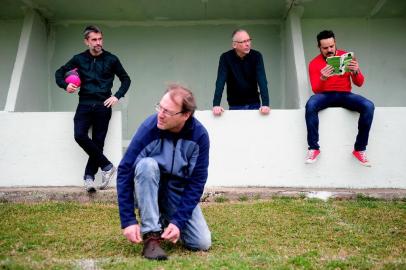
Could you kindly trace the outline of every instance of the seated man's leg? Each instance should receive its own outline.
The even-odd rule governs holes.
[[[350,110],[355,111],[360,113],[358,124],[358,132],[355,143],[354,148],[355,151],[365,151],[368,143],[369,136],[369,132],[372,124],[374,112],[375,107],[373,103],[369,100],[360,95],[352,93],[349,93],[345,95],[344,94],[343,107]]]
[[[319,119],[318,115],[319,111],[331,106],[332,105],[336,95],[335,93],[319,93],[321,94],[316,94],[310,97],[308,101],[307,100],[305,115],[307,130],[307,139],[309,150],[319,150],[319,143],[318,145],[319,137],[319,132],[318,134],[319,126]]]
[[[184,228],[181,232],[181,239],[186,248],[190,249],[194,251],[202,250],[204,251],[208,250],[211,246],[211,233],[209,229],[203,214],[199,205],[197,205],[192,214],[192,216],[187,222]]]
[[[162,228],[159,222],[159,215],[160,217],[158,202],[158,193],[160,178],[160,172],[159,167],[157,163],[154,159],[150,158],[143,158],[137,163],[135,171],[135,188],[136,196],[138,207],[140,211],[141,221],[141,233],[144,234],[150,232],[160,232]]]

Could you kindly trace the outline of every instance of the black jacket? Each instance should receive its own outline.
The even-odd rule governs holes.
[[[88,50],[76,55],[64,65],[59,68],[55,73],[56,82],[58,86],[66,90],[67,84],[64,79],[67,72],[75,68],[77,68],[81,81],[81,86],[79,92],[79,104],[101,104],[112,95],[111,89],[113,85],[114,76],[117,75],[121,82],[119,90],[113,95],[119,99],[125,95],[129,88],[131,81],[127,73],[122,66],[118,58],[114,55],[107,51],[103,50],[103,53],[95,57],[90,54],[89,50]]]
[[[218,72],[214,97],[213,100],[213,106],[220,106],[224,85],[227,84],[227,100],[229,105],[232,106],[246,105],[260,102],[259,96],[261,96],[262,106],[269,106],[269,97],[266,77],[263,60],[261,53],[252,49],[250,51],[242,60],[237,54],[234,49],[232,49],[222,54],[219,61]],[[260,91],[258,93],[258,85]]]

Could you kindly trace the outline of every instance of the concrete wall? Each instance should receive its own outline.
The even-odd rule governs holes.
[[[189,86],[195,93],[199,109],[204,110],[211,108],[219,58],[222,52],[231,49],[231,32],[238,27],[244,27],[249,31],[253,39],[253,46],[262,52],[269,84],[272,106],[276,108],[282,107],[281,95],[283,94],[281,64],[283,62],[281,50],[281,35],[280,24],[267,22],[246,24],[224,24],[213,22],[209,23],[185,22],[186,23],[144,24],[117,25],[105,24],[100,25],[104,32],[104,45],[106,49],[118,55],[123,65],[132,79],[132,85],[125,98],[117,109],[123,110],[123,127],[124,139],[129,139],[136,128],[145,117],[154,111],[153,105],[159,100],[168,82],[180,82]],[[81,34],[85,24],[75,25],[56,25],[53,29],[55,37],[55,52],[52,58],[50,70],[54,71],[69,60],[74,54],[85,50]],[[67,94],[56,86],[53,75],[50,79],[52,103],[52,111],[73,111],[77,103],[77,96]],[[114,91],[116,91],[120,83],[116,79]],[[223,98],[223,105],[227,107],[225,92]]]
[[[303,41],[307,65],[312,58],[318,54],[316,35],[322,30],[327,29],[331,29],[335,32],[337,41],[337,47],[345,50],[354,52],[359,61],[361,69],[366,77],[365,85],[360,89],[354,86],[354,91],[364,95],[374,101],[375,105],[387,107],[406,106],[406,91],[403,89],[406,84],[406,55],[403,48],[406,41],[406,19],[310,19],[302,19]]]
[[[73,119],[74,113],[66,112],[48,112],[28,113],[0,112],[0,121],[4,127],[8,127],[0,132],[0,139],[2,143],[0,150],[0,186],[82,186],[84,170],[87,160],[87,156],[83,150],[75,143],[73,136]],[[114,164],[118,164],[121,158],[122,141],[121,124],[121,116],[120,112],[114,112],[111,119],[105,145],[105,154]],[[101,177],[97,176],[99,181]]]
[[[75,54],[85,50],[81,33],[85,25],[96,23],[103,28],[105,40],[105,48],[118,55],[134,82],[127,95],[114,110],[123,116],[113,122],[120,133],[113,143],[115,151],[121,151],[121,140],[129,140],[142,120],[153,111],[153,105],[160,99],[166,83],[176,81],[186,84],[195,92],[200,111],[196,114],[206,125],[211,135],[212,145],[209,185],[319,186],[332,187],[405,187],[405,159],[400,155],[406,150],[403,141],[406,128],[404,124],[406,97],[406,56],[403,52],[406,24],[405,15],[389,18],[369,16],[361,18],[354,11],[344,18],[328,19],[302,14],[303,9],[294,6],[286,12],[278,12],[276,16],[235,17],[235,12],[228,12],[227,20],[202,18],[188,21],[169,20],[163,21],[149,13],[148,20],[119,21],[121,9],[114,10],[115,17],[109,20],[94,14],[95,21],[83,21],[82,17],[71,20],[61,14],[51,21],[52,9],[60,11],[62,3],[44,1],[51,9],[41,9],[41,14],[31,8],[24,9],[24,19],[0,20],[0,110],[25,112],[40,111],[45,113],[0,113],[2,125],[0,155],[0,170],[5,172],[0,179],[0,185],[81,185],[85,155],[72,140],[72,117],[79,97],[67,94],[54,83],[54,71]],[[330,109],[320,114],[322,154],[320,162],[309,167],[303,164],[306,148],[303,107],[310,93],[307,75],[307,64],[317,53],[316,34],[322,29],[333,29],[337,35],[338,47],[354,51],[366,76],[365,87],[353,89],[372,100],[377,107],[369,149],[373,168],[360,167],[350,155],[356,130],[356,114],[339,109]],[[245,28],[251,33],[254,48],[262,52],[269,84],[272,112],[270,117],[261,117],[255,112],[227,112],[222,118],[214,118],[210,112],[219,55],[230,48],[230,33],[236,28]],[[369,8],[379,10],[388,1],[380,1]],[[117,155],[114,160],[117,164],[121,156]],[[240,4],[239,14],[245,14]],[[223,104],[226,108],[226,98],[224,93]],[[114,91],[120,83],[116,79]],[[320,13],[324,6],[315,8]],[[66,155],[55,156],[63,151]],[[388,8],[398,7],[392,3]]]
[[[13,70],[14,64],[16,58],[18,45],[21,32],[22,20],[0,20],[0,57],[1,61],[0,68],[0,110],[3,110],[6,102],[11,76]]]
[[[307,150],[305,122],[303,109],[293,110],[273,110],[269,116],[261,116],[257,111],[226,111],[222,117],[214,117],[210,111],[197,111],[196,116],[207,128],[211,142],[209,176],[207,186],[237,186],[359,188],[406,188],[406,156],[398,153],[406,153],[406,142],[404,138],[406,108],[377,108],[369,142],[368,154],[373,167],[363,167],[351,154],[356,135],[358,114],[343,109],[333,108],[320,112],[320,134],[321,154],[318,162],[310,165],[304,163]],[[0,122],[9,128],[0,134],[3,147],[0,148],[0,186],[82,186],[82,176],[86,160],[86,156],[73,139],[73,113],[0,113]],[[121,158],[121,121],[119,112],[115,112],[110,125],[106,148],[107,155],[116,165]]]
[[[307,151],[306,132],[303,109],[295,110],[273,110],[269,116],[260,116],[256,111],[227,111],[221,118],[215,118],[208,112],[199,112],[198,117],[205,125],[209,131],[211,142],[209,181],[208,186],[251,186],[296,187],[390,188],[406,188],[406,156],[397,154],[406,151],[406,143],[404,139],[406,108],[380,108],[376,109],[367,152],[372,165],[370,168],[362,166],[352,155],[353,146],[357,131],[358,114],[339,108],[331,108],[320,112],[320,138],[321,154],[318,161],[314,164],[304,164]]]

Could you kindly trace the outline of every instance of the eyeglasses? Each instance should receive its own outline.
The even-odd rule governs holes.
[[[184,111],[176,112],[177,113],[173,112],[172,112],[164,108],[158,103],[155,105],[155,109],[157,112],[161,112],[166,115],[169,116],[173,117],[174,116],[178,114],[184,113],[182,112]]]
[[[234,41],[236,40],[232,41],[239,44],[250,43],[251,43],[252,39],[250,39],[252,38],[241,41]]]

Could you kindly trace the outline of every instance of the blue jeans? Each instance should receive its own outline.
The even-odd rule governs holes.
[[[165,183],[161,180],[161,176],[158,164],[153,158],[147,158],[140,159],[135,169],[135,195],[141,218],[141,233],[156,232],[160,231],[169,224],[169,220],[176,210],[181,198],[182,188],[172,186],[170,180]],[[191,218],[187,221],[185,226],[181,231],[180,239],[186,247],[192,250],[208,250],[211,245],[211,234],[200,207],[197,205],[193,211]]]
[[[229,105],[229,110],[256,110],[260,108],[260,104],[258,103],[253,103],[255,104],[239,105],[235,105],[233,106]]]
[[[111,108],[108,108],[103,105],[95,104],[90,105],[78,104],[74,119],[74,136],[75,140],[80,146],[89,156],[85,171],[85,175],[94,176],[97,172],[99,167],[103,168],[112,163],[103,155],[104,144],[108,129],[108,127],[112,112]],[[92,128],[92,138],[89,138],[88,133],[91,126]]]
[[[358,112],[360,114],[358,122],[358,132],[354,146],[354,150],[359,151],[365,151],[368,143],[369,133],[372,123],[374,112],[374,104],[369,100],[359,95],[349,92],[338,92],[319,93],[310,97],[306,105],[306,111],[305,116],[307,128],[307,138],[309,149],[320,149],[318,142],[319,140],[319,132],[318,134],[319,123],[318,112],[329,107],[342,107],[349,110]]]

